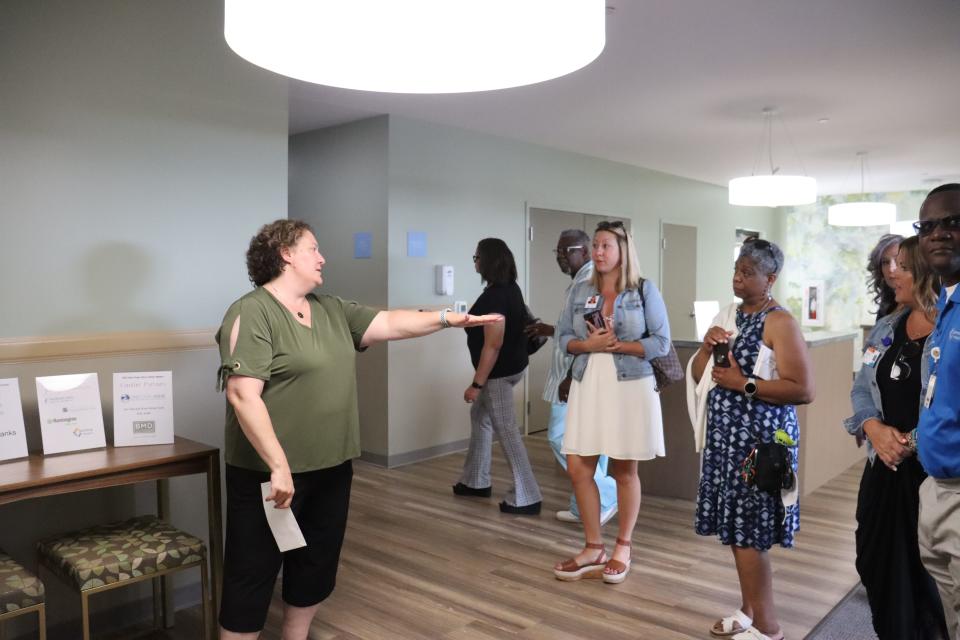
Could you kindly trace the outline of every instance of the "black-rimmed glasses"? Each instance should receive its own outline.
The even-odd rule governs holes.
[[[960,214],[942,217],[938,219],[926,220],[913,222],[912,226],[917,233],[921,236],[927,236],[933,233],[937,226],[941,226],[945,231],[955,231],[960,230]]]
[[[562,249],[558,248],[553,251],[557,257],[564,257],[571,252],[577,250],[583,250],[585,246],[581,245],[576,245],[572,246],[569,246]]]
[[[896,359],[891,367],[890,376],[891,380],[898,381],[904,381],[909,379],[912,375],[912,368],[906,360],[920,355],[922,351],[922,347],[920,343],[915,341],[906,341],[899,349]]]
[[[475,262],[479,260],[480,258],[480,256],[475,254],[475,255],[472,256],[473,261]]]

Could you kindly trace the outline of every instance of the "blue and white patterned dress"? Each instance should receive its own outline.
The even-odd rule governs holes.
[[[695,521],[696,532],[701,535],[717,535],[722,544],[767,550],[777,543],[784,547],[792,547],[794,534],[799,528],[799,502],[785,510],[780,499],[745,484],[739,473],[743,461],[759,442],[771,442],[777,429],[783,429],[799,443],[799,429],[794,405],[769,404],[755,398],[751,400],[744,393],[716,387],[709,392],[706,442],[704,447]],[[766,314],[783,307],[773,307],[755,314],[746,314],[738,310],[736,317],[738,332],[731,354],[744,372],[752,371],[761,345]],[[792,448],[794,472],[798,462],[797,448]]]

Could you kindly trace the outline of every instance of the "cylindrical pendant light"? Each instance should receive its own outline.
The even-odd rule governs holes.
[[[896,220],[896,206],[891,203],[863,200],[832,205],[828,209],[828,224],[835,226],[885,226],[892,225]],[[865,188],[867,152],[857,152],[861,167],[861,197],[866,198]]]
[[[314,83],[356,90],[407,93],[449,93],[491,90],[536,83],[568,74],[592,62],[605,47],[605,2],[601,0],[225,0],[225,39],[237,54],[257,65],[286,76]]]
[[[816,179],[801,175],[787,175],[779,174],[779,167],[774,167],[773,158],[773,119],[778,113],[774,107],[763,108],[764,124],[760,148],[760,154],[766,149],[771,173],[735,178],[729,181],[728,200],[731,205],[772,207],[809,204],[816,202],[817,194]],[[786,132],[785,125],[781,118],[781,124]]]

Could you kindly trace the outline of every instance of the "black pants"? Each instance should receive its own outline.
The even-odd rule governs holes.
[[[278,572],[283,567],[282,597],[285,603],[298,607],[313,606],[329,596],[334,587],[347,518],[352,477],[352,463],[348,460],[337,467],[293,474],[294,492],[291,507],[308,546],[284,553],[280,552],[267,523],[260,485],[270,479],[269,473],[226,465],[227,513],[222,603],[219,621],[224,630],[243,633],[260,631],[264,626]],[[271,502],[266,508],[274,508]]]
[[[895,471],[888,469],[878,457],[873,464],[867,461],[861,481],[857,507],[856,552],[856,567],[867,592],[875,632],[880,640],[937,640],[948,637],[938,591],[934,582],[921,563],[918,544],[919,487],[926,476],[917,458],[913,456],[902,461]]]

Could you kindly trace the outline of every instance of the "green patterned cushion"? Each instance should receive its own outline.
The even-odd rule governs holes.
[[[6,614],[44,602],[44,587],[38,578],[2,551],[0,551],[0,614]]]
[[[49,568],[76,585],[81,591],[119,582],[192,563],[202,558],[206,551],[202,541],[179,530],[153,516],[142,516],[122,522],[99,526],[63,535],[57,538],[38,543],[38,552]]]

